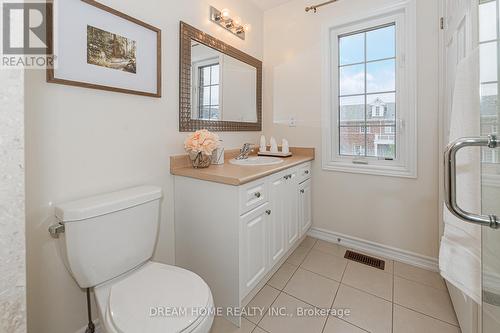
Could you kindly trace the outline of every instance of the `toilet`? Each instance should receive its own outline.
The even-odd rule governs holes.
[[[65,265],[81,288],[93,288],[102,332],[107,333],[134,333],[138,332],[159,333],[181,332],[208,333],[213,323],[214,307],[211,291],[207,284],[196,274],[184,269],[151,261],[157,237],[161,192],[161,188],[150,186],[140,186],[58,205],[55,210],[56,217],[65,230],[58,238]]]

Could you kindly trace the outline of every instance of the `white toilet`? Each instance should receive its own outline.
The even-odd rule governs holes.
[[[56,207],[56,217],[65,228],[59,239],[65,263],[78,284],[82,288],[94,288],[102,332],[107,333],[135,333],[139,332],[158,333],[182,332],[203,333],[209,332],[213,322],[213,299],[209,287],[198,275],[182,268],[151,262],[157,235],[161,194],[160,187],[143,186],[63,204]]]

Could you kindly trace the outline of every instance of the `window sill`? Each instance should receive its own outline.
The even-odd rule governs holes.
[[[326,171],[331,171],[351,173],[372,175],[404,178],[417,179],[417,172],[416,167],[410,168],[406,166],[400,165],[393,165],[389,166],[387,165],[365,164],[355,164],[351,162],[341,161],[323,161],[322,169]]]

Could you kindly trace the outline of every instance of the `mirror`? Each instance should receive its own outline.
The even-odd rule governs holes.
[[[261,131],[261,97],[262,75],[262,63],[258,60],[186,24],[181,22],[181,62],[180,85],[181,89],[180,98],[180,131],[193,131],[201,128],[215,131]]]

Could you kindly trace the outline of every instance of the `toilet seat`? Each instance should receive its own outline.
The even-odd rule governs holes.
[[[208,332],[213,321],[213,302],[210,289],[200,277],[194,273],[178,267],[150,262],[125,276],[109,282],[102,286],[96,287],[96,298],[106,330],[110,333],[129,333],[142,332],[155,333],[178,332]]]

